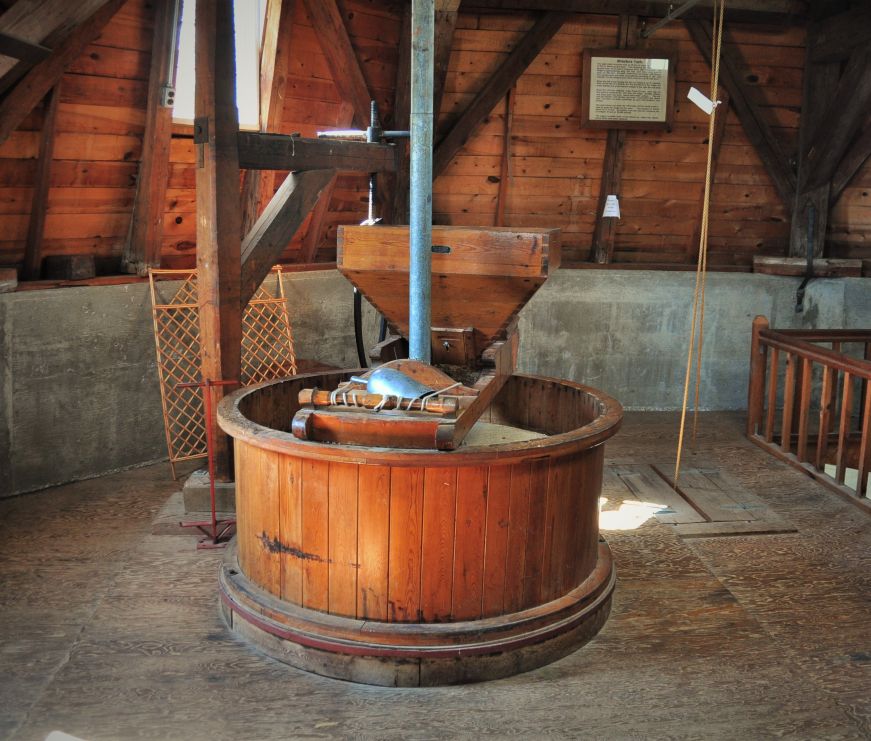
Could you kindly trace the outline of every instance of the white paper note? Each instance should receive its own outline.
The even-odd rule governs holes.
[[[700,91],[694,87],[690,87],[687,98],[707,114],[710,115],[714,109],[715,103]]]
[[[603,213],[603,217],[620,218],[620,208],[618,199],[616,195],[607,195]]]

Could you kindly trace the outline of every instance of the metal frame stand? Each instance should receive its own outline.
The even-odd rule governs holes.
[[[217,386],[239,385],[237,380],[217,380],[206,379],[202,382],[177,384],[176,388],[201,388],[203,392],[210,494],[211,517],[210,521],[183,521],[178,524],[182,527],[193,527],[201,531],[206,536],[198,542],[197,549],[216,549],[226,547],[235,532],[236,519],[217,519],[216,504],[214,450],[212,430],[213,414],[213,408],[212,389]]]

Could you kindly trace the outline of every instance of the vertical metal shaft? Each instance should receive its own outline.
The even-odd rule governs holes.
[[[432,155],[434,119],[433,112],[434,49],[434,0],[412,0],[411,78],[410,125],[411,136],[410,159],[410,232],[409,331],[410,358],[430,363],[432,208]]]

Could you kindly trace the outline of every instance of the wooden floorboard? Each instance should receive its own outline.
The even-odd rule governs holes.
[[[868,596],[871,592],[871,519],[799,473],[743,440],[741,415],[706,414],[687,467],[721,471],[798,529],[798,533],[683,539],[669,526],[642,512],[633,529],[603,531],[613,550],[619,575],[611,618],[592,643],[553,665],[513,678],[471,686],[398,691],[350,684],[306,674],[265,658],[231,636],[217,614],[216,579],[220,553],[195,550],[196,536],[170,527],[172,509],[163,509],[177,489],[165,465],[131,471],[0,502],[0,738],[41,740],[55,728],[91,741],[103,739],[489,738],[868,738],[871,734],[871,702],[869,694]],[[622,432],[607,446],[606,457],[622,466],[640,466],[672,456],[678,421],[675,414],[628,414]],[[603,492],[607,512],[639,504],[620,476],[607,472]]]

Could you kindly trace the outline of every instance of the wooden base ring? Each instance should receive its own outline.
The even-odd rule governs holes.
[[[253,584],[239,568],[235,544],[229,549],[220,573],[220,594],[222,613],[232,631],[273,658],[305,670],[333,678],[385,686],[431,686],[491,680],[520,673],[548,664],[574,651],[595,636],[608,618],[616,576],[609,547],[600,539],[597,566],[583,583],[562,597],[527,610],[487,619],[448,623],[387,623],[339,617],[287,603]]]

